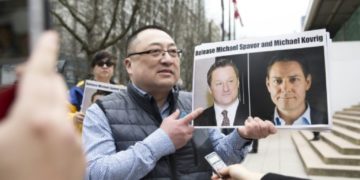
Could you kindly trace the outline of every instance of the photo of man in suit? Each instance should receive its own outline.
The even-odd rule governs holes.
[[[275,109],[272,121],[276,126],[297,125],[329,124],[328,123],[327,115],[310,106],[310,105],[306,99],[306,95],[312,84],[312,76],[308,70],[307,61],[303,60],[303,55],[293,51],[291,52],[280,52],[275,55],[268,64],[267,69],[266,83],[267,89],[270,94],[272,102],[275,104]]]
[[[223,58],[216,61],[210,68],[207,73],[207,80],[209,91],[213,98],[214,102],[213,106],[210,107],[204,110],[204,112],[194,120],[194,126],[216,126],[220,127],[237,126],[244,125],[244,121],[246,120],[249,115],[248,105],[240,102],[239,97],[239,84],[240,84],[238,68],[236,66],[232,61],[228,59]]]

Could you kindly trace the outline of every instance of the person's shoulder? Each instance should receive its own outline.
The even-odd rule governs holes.
[[[128,92],[126,88],[122,88],[124,89],[119,89],[119,91],[115,92],[112,93],[102,98],[102,101],[122,101],[124,99],[129,97],[129,96]]]
[[[83,80],[79,81],[76,85],[76,87],[81,87],[85,85],[85,80]]]
[[[71,87],[70,90],[70,92],[75,91],[80,91],[84,88],[85,84],[85,80],[80,80],[82,81],[79,81],[76,85]]]
[[[327,114],[315,108],[310,106],[310,113],[311,123],[314,124],[328,124],[328,121]]]
[[[117,86],[121,89],[127,89],[127,86],[126,86],[122,84],[114,84]]]
[[[214,106],[211,106],[207,108],[195,119],[199,120],[203,119],[207,119],[212,116],[215,116],[215,113]]]
[[[177,100],[179,103],[180,101],[182,105],[183,103],[185,107],[183,108],[191,109],[192,100],[192,96],[190,92],[183,91],[179,91],[178,94]]]
[[[203,113],[208,113],[215,112],[214,107],[215,106],[211,106],[207,108],[206,108]]]
[[[215,113],[214,107],[212,106],[203,111],[194,121],[194,125],[199,126],[216,126]]]
[[[185,91],[179,91],[179,96],[185,97],[188,98],[192,98],[192,96],[191,92]]]

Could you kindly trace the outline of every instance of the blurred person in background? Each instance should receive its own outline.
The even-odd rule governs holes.
[[[106,51],[101,51],[95,54],[90,65],[91,67],[91,71],[92,77],[89,79],[96,81],[106,83],[115,84],[112,78],[113,78],[115,68],[116,64],[116,57]],[[70,99],[70,117],[73,121],[77,128],[80,133],[82,132],[82,126],[85,114],[81,110],[81,105],[82,103],[85,84],[85,80],[82,80],[76,84],[78,85],[72,87],[69,91]]]

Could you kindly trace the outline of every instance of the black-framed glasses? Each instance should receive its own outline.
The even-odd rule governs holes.
[[[95,64],[98,66],[103,67],[105,65],[108,67],[110,67],[114,65],[116,63],[109,61],[99,61]]]
[[[156,58],[157,57],[163,56],[166,52],[172,57],[177,58],[175,57],[180,57],[182,53],[182,50],[180,49],[170,49],[166,50],[160,49],[152,49],[150,50],[149,50],[141,52],[129,53],[127,57],[129,57],[135,55],[141,55],[148,54]]]

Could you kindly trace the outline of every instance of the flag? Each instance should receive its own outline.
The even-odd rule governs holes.
[[[242,27],[243,25],[243,24],[239,11],[237,7],[237,1],[235,0],[233,0],[234,8],[234,15],[235,19],[239,18],[240,24]]]
[[[239,12],[237,11],[239,10],[235,10],[234,15],[235,19],[239,18],[240,16]]]

